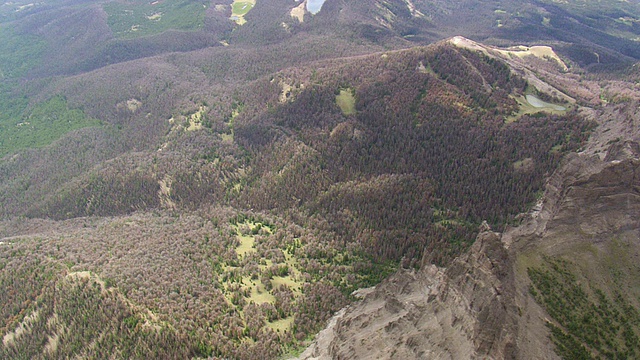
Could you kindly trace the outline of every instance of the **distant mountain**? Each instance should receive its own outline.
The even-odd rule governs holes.
[[[458,305],[476,297],[509,307],[501,316],[513,320],[512,296],[497,299],[483,284],[508,277],[509,290],[532,284],[531,305],[552,317],[557,315],[541,279],[575,287],[570,277],[547,279],[551,271],[580,274],[582,262],[564,263],[568,256],[534,247],[532,264],[513,272],[527,246],[503,249],[498,240],[531,220],[523,214],[550,198],[551,186],[583,186],[573,178],[617,170],[616,160],[633,169],[637,92],[636,42],[638,3],[554,3],[327,0],[316,15],[305,10],[306,2],[266,0],[248,1],[71,1],[3,2],[0,9],[0,303],[1,358],[119,357],[124,358],[276,358],[300,350],[337,310],[354,302],[353,290],[375,285],[403,267],[423,285],[422,274],[436,275],[443,286],[462,284],[460,268],[478,276],[478,293],[465,288]],[[593,355],[623,354],[632,346],[597,348],[559,317],[552,329],[537,327],[534,343],[543,342],[549,354],[583,346]],[[497,356],[515,351],[501,327],[462,309],[458,314],[489,329],[470,341],[469,353]],[[366,350],[349,346],[349,326],[339,320],[344,342],[332,349],[356,357]],[[604,304],[595,289],[601,289],[610,301],[617,299],[608,284],[587,283],[593,304]],[[577,151],[603,155],[599,163],[586,158],[575,172],[566,165]],[[558,207],[583,197],[563,194],[553,198]],[[609,341],[633,341],[634,326]],[[634,293],[635,282],[624,278],[622,298]],[[638,309],[635,301],[615,303],[622,309]],[[503,264],[483,269],[487,257]],[[388,311],[407,310],[390,300]],[[618,223],[601,234],[619,234]],[[487,226],[504,235],[486,235]],[[406,270],[390,279],[405,279]]]
[[[283,42],[295,42],[310,36],[322,36],[327,43],[339,38],[352,44],[398,48],[421,45],[458,35],[491,44],[505,46],[542,42],[553,45],[562,54],[581,66],[618,63],[640,58],[638,49],[640,5],[636,2],[603,1],[595,2],[570,1],[566,2],[544,1],[517,2],[504,0],[480,3],[476,1],[448,1],[400,0],[378,1],[353,0],[349,1],[327,0],[316,15],[309,13],[301,3],[266,0],[250,2],[241,27],[233,22],[233,7],[227,0],[209,1],[129,1],[52,1],[33,3],[17,1],[4,3],[0,8],[0,23],[3,29],[3,54],[16,42],[30,52],[16,51],[4,63],[29,61],[30,76],[45,76],[53,74],[74,74],[121,62],[172,52],[185,52],[225,44],[259,46]]]
[[[581,66],[617,63],[639,58],[640,54],[637,42],[640,29],[637,21],[640,11],[638,2],[605,1],[601,2],[565,1],[493,1],[489,2],[467,1],[424,1],[420,0],[362,1],[336,1],[328,0],[316,19],[326,27],[334,27],[342,29],[339,33],[349,33],[377,43],[398,44],[398,37],[414,43],[423,43],[457,35],[461,35],[485,43],[503,46],[517,44],[542,42],[555,45],[556,50]]]

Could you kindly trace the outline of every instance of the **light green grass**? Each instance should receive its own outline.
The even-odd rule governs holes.
[[[235,225],[234,227],[236,231],[238,240],[240,241],[240,245],[236,248],[236,252],[238,256],[242,257],[251,252],[255,252],[255,239],[254,235],[250,234],[244,235],[242,234],[238,225]],[[262,229],[268,233],[272,233],[268,226],[263,226],[264,224],[257,222],[250,222],[248,221],[240,225],[245,225],[249,227],[252,232]],[[239,183],[235,185],[241,186]]]
[[[559,144],[554,146],[553,146],[550,151],[550,153],[558,153],[562,151],[564,147],[564,145],[563,144]]]
[[[36,106],[29,112],[17,118],[16,113],[0,114],[0,157],[27,148],[36,148],[46,146],[71,131],[82,128],[100,125],[100,121],[87,117],[80,109],[70,109],[64,97],[57,96]]]
[[[271,281],[273,288],[275,289],[282,285],[285,285],[291,289],[296,295],[300,295],[302,286],[301,283],[295,280],[289,275],[290,276],[282,277],[274,276]]]
[[[532,158],[524,158],[526,159],[519,160],[514,162],[513,165],[514,170],[518,170],[530,168],[533,166],[533,162]]]
[[[258,281],[251,287],[251,294],[248,300],[249,304],[251,302],[258,304],[266,303],[275,304],[275,297],[265,289],[263,284]]]
[[[193,31],[203,27],[206,9],[209,2],[201,0],[193,1],[161,1],[156,4],[146,1],[137,0],[131,3],[112,2],[102,5],[108,16],[107,22],[116,37],[128,39],[158,34],[170,29]]]
[[[300,275],[300,271],[298,269],[298,263],[297,258],[296,258],[288,252],[286,251],[284,252],[285,258],[285,263],[289,268],[289,272],[294,275]]]
[[[234,140],[234,134],[232,133],[228,134],[224,133],[219,134],[219,135],[222,141],[229,143],[232,143]],[[236,184],[239,185],[241,184]]]
[[[46,46],[46,42],[40,36],[29,34],[19,34],[10,27],[6,26],[0,26],[0,80],[19,77],[25,74],[29,70],[35,67],[41,63],[42,55]]]
[[[265,264],[263,265],[259,265],[259,268],[264,271],[265,270],[273,265],[273,263],[272,261],[268,259],[263,259],[265,260]]]
[[[255,302],[256,304],[267,303],[275,304],[275,297],[265,288],[260,279],[251,279],[251,274],[244,274],[242,278],[242,290],[249,290],[250,294],[246,299],[247,303]],[[251,253],[255,253],[255,236],[250,234],[246,235],[241,234],[240,227],[247,226],[253,232],[260,228],[268,234],[271,234],[271,229],[258,222],[244,221],[246,222],[234,226],[240,245],[235,249],[238,257],[243,257]],[[294,293],[296,297],[301,295],[302,284],[293,278],[301,273],[294,267],[297,263],[296,259],[285,252],[285,262],[289,267],[291,274],[285,277],[274,276],[271,281],[272,288],[275,289],[282,285],[287,285]],[[259,267],[260,272],[264,272],[270,267],[274,265],[272,261],[268,259],[260,259],[259,263],[264,262]],[[227,269],[229,268],[226,264],[223,268]],[[282,324],[277,326],[284,326]]]
[[[255,5],[255,1],[235,1],[232,5],[232,15],[235,16],[243,16],[249,12],[254,6]]]
[[[231,18],[239,25],[243,25],[247,21],[243,17],[255,6],[256,0],[246,0],[242,1],[234,0],[232,7],[232,14]]]
[[[255,244],[255,240],[254,236],[250,234],[244,235],[242,234],[238,225],[234,226],[237,234],[237,238],[240,242],[240,245],[235,249],[238,256],[241,257],[245,256],[248,252],[255,252],[254,246]],[[252,230],[258,225],[252,222],[248,222],[248,221],[240,225],[247,225]]]
[[[275,304],[275,297],[267,291],[262,283],[258,280],[252,280],[250,276],[246,276],[242,278],[243,290],[250,289],[250,295],[247,299],[247,303],[253,302],[257,304],[268,303]]]
[[[336,96],[336,103],[339,107],[344,115],[348,116],[356,113],[356,109],[355,104],[356,101],[353,89],[341,89],[339,95]]]
[[[274,330],[274,331],[282,333],[286,331],[290,330],[294,320],[294,316],[289,316],[289,317],[271,322],[267,322],[266,326]]]
[[[236,237],[240,240],[240,244],[241,245],[236,248],[236,252],[239,257],[242,257],[251,252],[255,252],[254,243],[255,245],[255,239],[253,236],[245,235],[239,235]]]
[[[235,118],[239,115],[244,106],[242,105],[237,105],[233,104],[234,108],[229,119],[226,123],[227,124],[229,133],[220,133],[219,135],[223,141],[228,142],[233,142],[234,140],[234,122]]]

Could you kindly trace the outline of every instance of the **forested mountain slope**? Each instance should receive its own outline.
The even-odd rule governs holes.
[[[431,267],[397,273],[369,292],[362,301],[341,311],[331,323],[331,327],[319,335],[317,342],[303,354],[302,359],[349,358],[448,358],[511,358],[524,359],[557,358],[568,359],[637,358],[640,333],[638,294],[638,270],[633,259],[638,256],[637,196],[638,143],[630,141],[611,146],[604,159],[590,154],[571,157],[551,179],[539,208],[528,214],[522,225],[500,234],[487,229],[479,235],[470,251],[457,259],[446,269]]]
[[[637,358],[640,332],[638,293],[638,269],[634,262],[640,250],[638,235],[638,201],[639,115],[637,106],[640,96],[637,92],[611,83],[610,94],[619,97],[623,94],[627,100],[595,109],[584,109],[583,113],[598,120],[599,126],[582,152],[567,157],[546,183],[544,194],[533,209],[520,217],[521,223],[497,233],[484,224],[473,246],[446,268],[425,265],[419,270],[405,270],[398,272],[367,292],[363,300],[344,309],[330,321],[330,326],[318,335],[315,343],[301,355],[301,359],[354,358],[372,357],[386,359],[454,358],[537,359],[543,358],[586,359]],[[589,92],[573,88],[572,94]]]
[[[352,290],[379,282],[401,259],[405,266],[418,266],[422,261],[446,264],[472,241],[483,218],[500,227],[533,202],[546,173],[551,172],[565,152],[579,147],[591,126],[567,102],[563,111],[525,113],[517,100],[536,90],[501,60],[445,42],[429,47],[381,53],[295,67],[256,79],[230,95],[195,102],[196,108],[153,122],[154,114],[138,117],[152,97],[126,95],[112,112],[121,120],[106,127],[141,127],[130,140],[137,149],[103,162],[67,182],[40,181],[48,167],[20,171],[20,163],[46,151],[71,166],[79,148],[61,143],[6,159],[5,190],[25,193],[3,202],[6,209],[34,218],[5,221],[3,247],[3,285],[8,287],[5,354],[17,354],[28,348],[46,357],[79,352],[97,355],[115,345],[124,357],[145,355],[155,341],[167,341],[166,353],[176,357],[212,355],[251,358],[280,353],[283,343],[294,347],[347,301]],[[70,101],[84,101],[84,112],[97,115],[109,95],[88,103],[75,84],[97,90],[100,72],[76,77],[57,89]],[[93,306],[114,308],[113,323],[87,317],[81,324],[63,312],[76,307],[73,302],[78,293],[96,299]],[[96,334],[76,337],[83,325]],[[29,185],[17,188],[10,185],[31,178]],[[29,346],[32,341],[49,345],[46,349]],[[78,143],[96,142],[85,134]],[[41,217],[78,220],[41,221]],[[144,128],[155,122],[161,131]],[[42,203],[24,200],[40,198],[44,194]],[[26,283],[15,280],[36,277]],[[210,204],[228,204],[224,209]]]
[[[17,1],[0,4],[0,275],[2,358],[120,357],[273,359],[304,346],[335,312],[354,301],[352,291],[377,284],[400,267],[445,274],[430,265],[460,267],[484,245],[472,246],[484,221],[499,233],[523,221],[522,215],[540,200],[547,180],[570,153],[586,149],[604,154],[609,145],[635,139],[629,132],[638,70],[632,66],[634,43],[637,3],[626,3],[613,13],[608,3],[598,5],[606,25],[597,29],[580,6],[542,2],[518,7],[506,1],[475,9],[473,2],[327,0],[316,15],[304,10],[305,3],[259,0],[255,2],[200,1],[57,1],[30,3]],[[568,41],[557,22],[568,13],[581,25],[581,39]],[[495,44],[528,46],[493,49],[461,37],[430,43],[455,34],[469,34]],[[534,37],[526,28],[536,21],[547,30]],[[586,143],[591,132],[601,140]],[[595,124],[609,119],[609,129]]]

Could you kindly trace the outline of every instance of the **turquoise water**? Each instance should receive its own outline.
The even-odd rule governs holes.
[[[315,14],[319,12],[325,0],[307,0],[307,6],[306,4],[307,9],[310,13]]]

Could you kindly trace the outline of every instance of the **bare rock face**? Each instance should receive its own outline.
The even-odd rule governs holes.
[[[501,242],[499,234],[487,231],[481,233],[470,251],[446,270],[432,266],[425,267],[419,271],[404,270],[387,279],[359,303],[349,308],[335,320],[330,339],[324,338],[303,354],[302,359],[349,359],[360,358],[383,359],[418,359],[433,358],[442,359],[501,358],[513,358],[514,340],[512,335],[515,324],[508,310],[513,308],[513,278],[508,270],[511,265],[508,253]]]
[[[505,232],[502,238],[513,244],[508,251],[517,258],[514,270],[516,281],[516,303],[521,314],[518,318],[517,341],[517,358],[547,358],[554,355],[554,346],[550,342],[545,326],[551,317],[542,310],[529,294],[529,282],[525,268],[543,257],[564,259],[571,262],[575,275],[585,284],[591,284],[606,292],[613,288],[626,296],[629,301],[636,306],[640,288],[640,278],[636,265],[640,255],[640,176],[640,149],[637,141],[622,141],[611,145],[604,157],[588,154],[574,155],[568,158],[564,165],[549,179],[542,209],[534,214],[524,225]],[[615,272],[617,279],[611,278]]]
[[[303,355],[301,359],[558,359],[546,325],[550,317],[535,301],[529,293],[529,282],[526,267],[544,257],[563,257],[574,262],[578,269],[584,264],[583,278],[587,281],[598,281],[601,288],[608,286],[606,272],[601,271],[610,241],[625,242],[629,258],[640,256],[640,146],[635,139],[613,143],[605,154],[587,153],[570,155],[548,181],[545,194],[537,206],[525,216],[521,225],[499,234],[484,227],[469,251],[455,260],[447,269],[427,265],[419,271],[402,270],[380,284],[361,301],[345,309],[332,320],[332,324]],[[640,284],[629,274],[626,293],[637,298]]]

